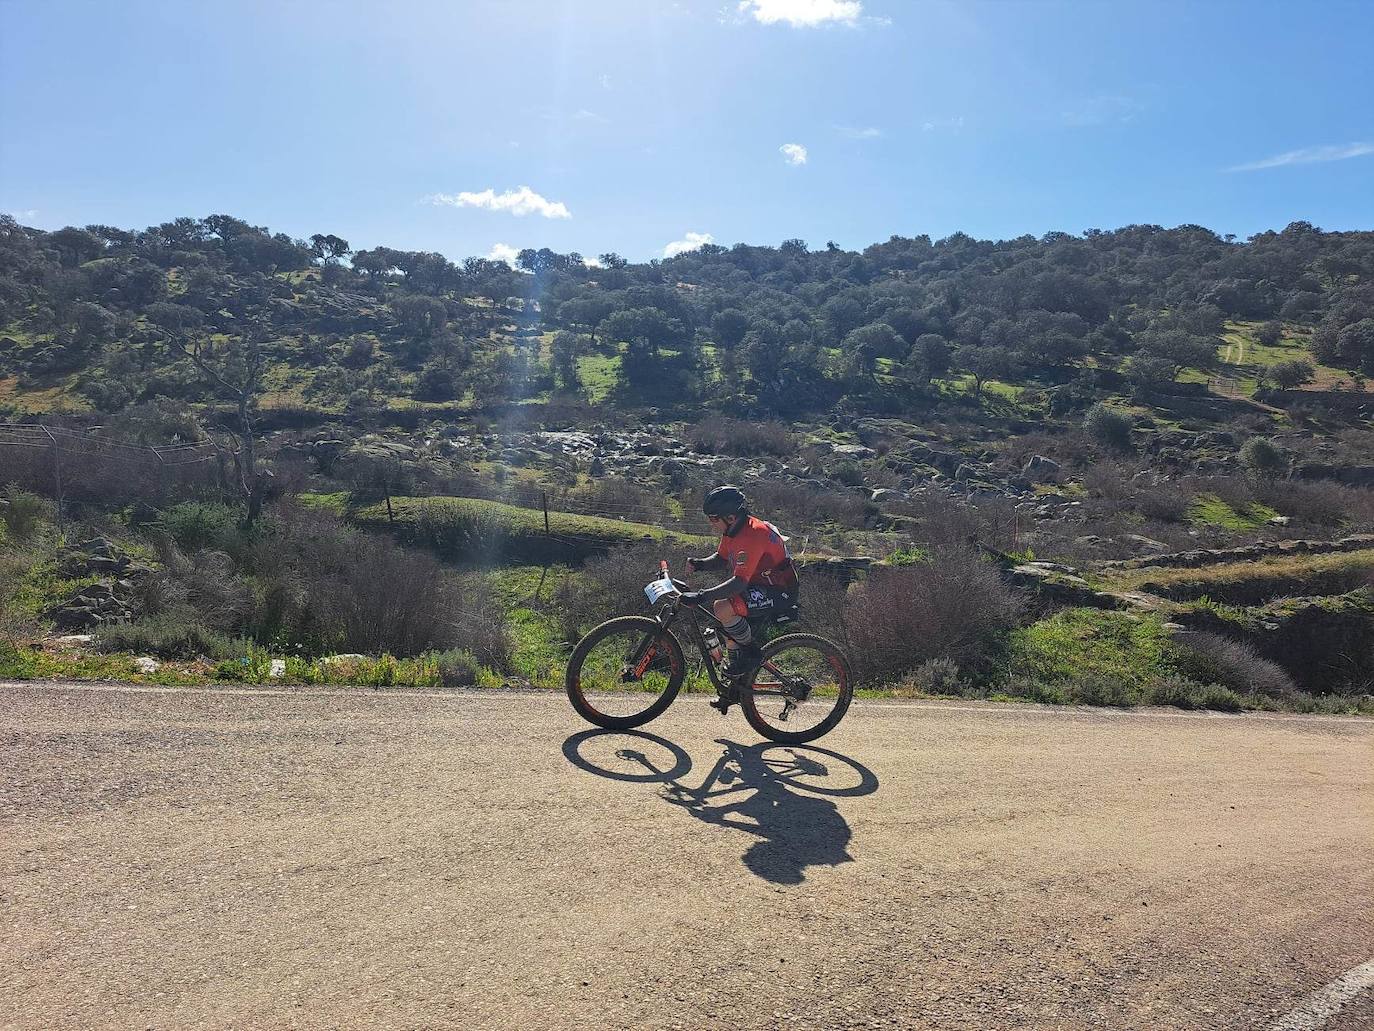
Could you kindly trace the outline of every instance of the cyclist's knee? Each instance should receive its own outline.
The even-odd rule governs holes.
[[[730,599],[718,599],[713,604],[713,613],[716,619],[723,623],[733,623],[736,617],[733,605]]]

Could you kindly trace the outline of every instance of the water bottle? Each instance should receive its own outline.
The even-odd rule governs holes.
[[[717,631],[714,627],[707,627],[703,632],[703,639],[707,647],[709,653],[714,661],[719,662],[722,655],[722,647],[720,638]]]

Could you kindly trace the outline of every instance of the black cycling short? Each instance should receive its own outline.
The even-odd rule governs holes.
[[[799,604],[799,588],[796,584],[785,589],[764,584],[749,586],[739,597],[743,599],[747,608],[746,617],[751,620],[773,618],[785,614],[793,616]]]

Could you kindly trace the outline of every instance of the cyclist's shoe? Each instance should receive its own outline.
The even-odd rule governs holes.
[[[744,679],[757,670],[762,663],[763,658],[761,647],[756,643],[752,642],[746,645],[742,645],[730,650],[725,664],[722,669],[723,675],[731,679]]]
[[[727,679],[721,688],[716,698],[712,700],[709,704],[723,715],[727,715],[730,707],[739,701],[738,687],[734,682]]]

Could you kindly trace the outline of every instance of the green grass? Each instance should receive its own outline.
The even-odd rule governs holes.
[[[1261,344],[1254,337],[1260,322],[1227,322],[1223,332],[1224,343],[1218,347],[1218,367],[1216,373],[1210,375],[1196,370],[1189,370],[1179,378],[1183,381],[1201,382],[1219,377],[1227,377],[1234,380],[1234,393],[1247,397],[1257,388],[1259,368],[1291,360],[1306,360],[1312,363],[1316,371],[1315,387],[1324,387],[1338,379],[1347,378],[1349,374],[1338,369],[1321,365],[1315,361],[1307,345],[1307,338],[1286,334],[1278,343],[1271,345]]]
[[[1127,692],[1139,693],[1154,679],[1171,672],[1168,656],[1168,636],[1159,619],[1092,609],[1070,609],[1013,632],[1010,640],[1011,672],[1014,676],[1045,684],[1081,684],[1088,681],[1116,684]]]
[[[560,621],[548,603],[553,592],[565,578],[576,574],[564,566],[553,566],[540,581],[545,569],[538,566],[506,567],[491,573],[489,580],[502,605],[508,627],[515,641],[515,669],[535,687],[561,689],[570,648],[563,642]]]
[[[350,494],[346,491],[331,493],[303,493],[296,495],[296,499],[303,507],[320,509],[330,511],[341,515],[345,512]]]
[[[1188,520],[1195,525],[1210,525],[1234,531],[1247,531],[1262,527],[1279,512],[1256,502],[1242,509],[1237,509],[1213,494],[1200,494],[1193,501],[1188,510]]]
[[[578,374],[589,401],[594,404],[603,402],[615,391],[620,381],[620,356],[594,353],[581,356],[577,362]]]
[[[405,542],[426,547],[448,559],[482,565],[580,561],[587,556],[618,546],[652,540],[661,543],[665,549],[700,549],[712,543],[707,537],[679,533],[640,523],[558,512],[550,512],[550,537],[546,537],[542,512],[487,500],[449,497],[391,499],[396,521],[389,521],[384,503],[361,508],[353,517],[360,525],[391,532]]]

